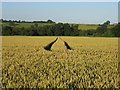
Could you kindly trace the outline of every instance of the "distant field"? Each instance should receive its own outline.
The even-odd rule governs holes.
[[[79,27],[78,28],[82,30],[87,30],[92,29],[90,30],[95,30],[100,26],[96,24],[91,25],[93,24],[88,25],[90,24],[79,24]]]
[[[95,30],[99,27],[101,27],[97,24],[77,24],[79,25],[78,29],[85,30]],[[110,28],[114,27],[114,25],[109,25],[108,28]]]
[[[97,24],[78,24],[78,29],[85,30],[97,30],[95,29],[99,27],[99,25]],[[29,27],[31,27],[29,26],[36,24],[34,23],[16,23],[16,27],[26,27],[24,28]],[[39,26],[49,25],[53,25],[55,24],[43,23],[38,23]],[[115,25],[109,25],[108,28],[111,28]],[[10,25],[8,23],[4,23],[4,25]],[[71,25],[71,24],[70,23],[70,25]]]
[[[26,27],[24,28],[31,27],[29,26],[36,24],[34,23],[16,23],[16,27]],[[52,25],[54,24],[44,23],[36,23],[40,26],[48,25]],[[9,25],[9,23],[4,23],[4,25]]]
[[[32,36],[3,36],[2,51],[2,78],[3,88],[56,88],[119,88],[119,83],[118,85],[119,80],[118,63],[118,38],[110,38],[78,37],[61,37],[54,43],[52,47],[52,51],[48,51],[44,49],[44,47],[56,39],[58,37],[52,36],[53,37],[40,36],[36,37]],[[66,41],[72,49],[73,50],[67,50],[62,40]]]

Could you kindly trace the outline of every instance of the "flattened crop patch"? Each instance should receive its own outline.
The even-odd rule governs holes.
[[[55,40],[47,45],[47,46],[44,47],[45,50],[50,50],[48,51],[55,50],[53,51],[58,50],[72,50],[72,49],[67,42],[63,41],[61,38],[56,38],[56,40]]]

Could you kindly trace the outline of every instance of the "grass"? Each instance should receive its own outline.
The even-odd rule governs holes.
[[[26,27],[24,28],[32,27],[30,26],[36,24],[34,23],[16,23],[16,27]],[[40,26],[48,25],[52,25],[54,24],[44,23],[37,23],[39,27]],[[5,25],[9,25],[9,23],[2,23]]]
[[[95,30],[100,26],[97,24],[76,24],[78,25],[78,29],[85,30]]]
[[[85,30],[95,30],[99,27],[101,27],[97,24],[78,24],[78,29]],[[108,28],[110,28],[114,27],[114,25],[109,25]]]
[[[54,49],[56,48],[57,50],[48,51],[44,49],[45,46],[54,41],[57,37],[47,37],[37,36],[39,37],[21,36],[3,36],[2,51],[2,58],[3,56],[2,65],[2,80],[3,88],[119,88],[118,81],[119,83],[118,63],[118,38],[105,38],[83,37],[59,37],[63,40],[68,43],[70,47],[74,49],[70,50],[64,49],[58,50],[61,48],[59,47],[64,47],[64,44],[60,41],[56,41],[53,48]],[[57,44],[57,43],[61,43],[62,44]]]

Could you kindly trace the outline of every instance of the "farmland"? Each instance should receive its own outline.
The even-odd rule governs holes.
[[[53,36],[49,37],[45,36],[36,37],[30,36],[3,36],[2,50],[2,58],[3,56],[2,63],[2,80],[3,88],[56,88],[119,88],[118,81],[119,74],[117,70],[118,68],[118,38],[98,38],[90,37],[92,38],[86,37],[61,37],[55,42],[51,48],[51,51],[45,50],[44,47],[56,39],[57,37]],[[72,49],[73,50],[68,50],[66,49],[62,40],[66,41]]]

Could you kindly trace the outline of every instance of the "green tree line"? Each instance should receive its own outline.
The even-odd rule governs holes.
[[[32,26],[27,28],[21,27],[17,27],[16,28],[15,23],[14,21],[10,21],[10,23],[8,20],[7,24],[9,22],[9,25],[3,25],[2,23],[2,35],[5,36],[21,35],[28,36],[91,36],[106,37],[120,37],[120,23],[116,24],[113,28],[108,28],[108,26],[110,23],[110,21],[107,21],[101,25],[95,30],[80,30],[79,31],[78,26],[77,24],[71,25],[67,23],[63,24],[64,23],[56,23],[52,21],[53,20],[48,20],[47,23],[54,23],[56,24],[50,25],[39,26],[37,23],[39,23],[39,21],[35,21],[31,22],[35,24],[34,25],[30,25]],[[41,24],[41,21],[40,22]]]
[[[2,35],[5,36],[21,35],[30,36],[78,36],[79,34],[78,25],[71,25],[71,26],[68,24],[59,23],[54,25],[50,25],[38,26],[38,25],[36,22],[34,25],[30,25],[32,26],[27,28],[21,27],[15,27],[15,26],[11,24],[10,26],[4,26],[3,24],[2,29]]]
[[[44,21],[28,21],[16,20],[8,20],[0,19],[0,22],[4,22],[15,23],[55,23],[55,22],[49,19],[50,20]]]

